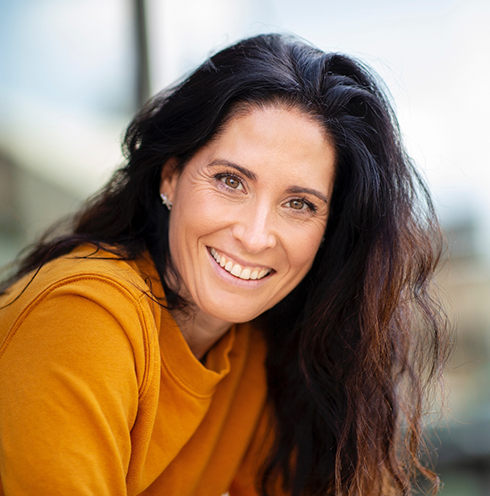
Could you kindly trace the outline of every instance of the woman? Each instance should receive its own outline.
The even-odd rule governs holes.
[[[345,56],[325,53],[289,37],[262,34],[217,53],[178,86],[153,98],[132,122],[125,137],[127,164],[76,217],[69,234],[41,240],[20,262],[16,273],[5,285],[1,301],[0,476],[4,494],[191,495],[345,495],[409,494],[413,475],[420,471],[436,484],[437,478],[420,463],[421,423],[427,392],[439,375],[448,350],[445,322],[428,288],[439,256],[440,234],[428,193],[404,152],[391,108],[367,69]]]

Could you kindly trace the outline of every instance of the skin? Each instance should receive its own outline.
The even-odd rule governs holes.
[[[175,172],[173,159],[164,166],[160,188],[174,204],[170,214],[169,238],[171,257],[180,277],[184,296],[191,302],[192,316],[177,311],[173,313],[192,352],[199,359],[234,323],[250,321],[282,300],[303,278],[311,267],[325,231],[334,181],[335,167],[335,151],[324,130],[315,120],[296,109],[272,106],[264,108],[253,109],[232,119],[221,134],[197,152],[181,172]],[[251,272],[271,271],[265,278],[244,280],[231,274],[214,259],[211,251]]]

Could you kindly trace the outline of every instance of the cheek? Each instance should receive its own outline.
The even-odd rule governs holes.
[[[288,244],[287,251],[291,268],[297,272],[304,274],[308,271],[312,264],[319,248],[321,239],[315,231],[315,234],[311,236],[297,236],[295,239],[300,241],[294,241]]]
[[[213,217],[203,205],[209,205],[205,201],[201,201],[198,194],[186,197],[182,196],[172,210],[170,218],[169,233],[170,252],[173,260],[181,271],[180,264],[185,263],[188,257],[195,257],[195,248],[200,237],[210,232],[216,222],[216,216]]]

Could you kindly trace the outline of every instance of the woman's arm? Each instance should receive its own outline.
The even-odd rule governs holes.
[[[127,478],[132,452],[131,431],[136,419],[139,395],[144,387],[144,365],[143,338],[133,338],[142,334],[140,317],[135,305],[124,291],[101,281],[83,279],[64,284],[42,294],[20,314],[5,340],[0,352],[0,468],[1,484],[6,495],[127,495]],[[135,330],[133,337],[127,334],[128,327]]]

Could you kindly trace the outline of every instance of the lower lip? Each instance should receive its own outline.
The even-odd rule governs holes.
[[[235,286],[240,288],[253,289],[259,287],[267,282],[273,274],[272,273],[260,279],[242,279],[235,276],[230,273],[220,266],[212,256],[208,247],[207,249],[208,254],[211,263],[216,273],[221,280],[227,283]]]

